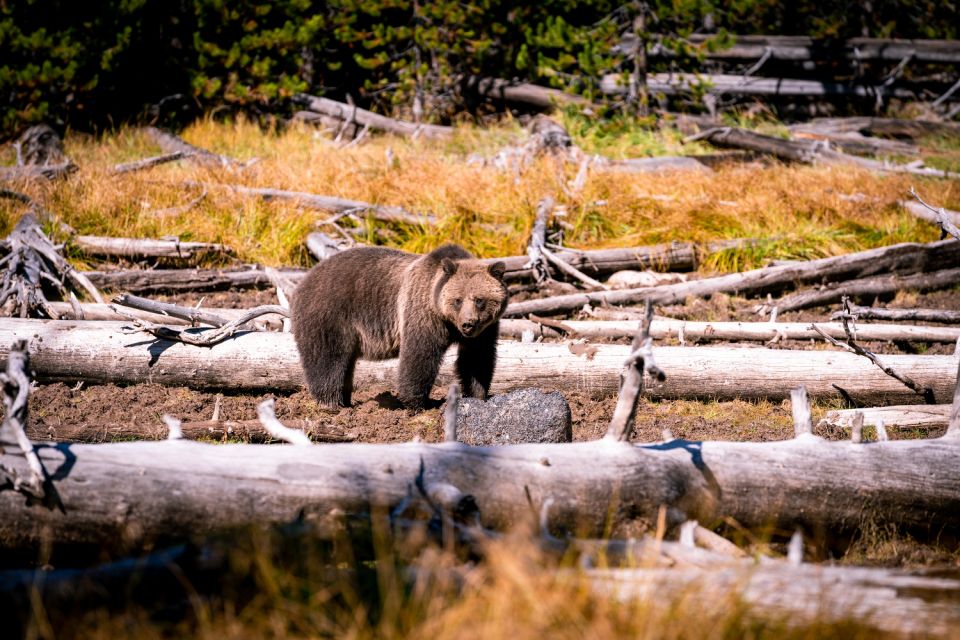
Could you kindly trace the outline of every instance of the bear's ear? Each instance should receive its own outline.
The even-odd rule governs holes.
[[[500,280],[502,280],[504,276],[506,267],[505,262],[499,261],[492,264],[488,267],[488,272],[494,277]]]
[[[446,275],[451,276],[456,272],[458,268],[457,263],[449,258],[443,258],[441,263],[443,270]]]

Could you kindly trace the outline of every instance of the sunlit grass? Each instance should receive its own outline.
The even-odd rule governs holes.
[[[563,187],[575,176],[578,166],[549,157],[538,160],[520,175],[467,161],[471,154],[491,155],[505,144],[523,139],[522,129],[513,121],[487,131],[463,125],[451,141],[408,140],[383,135],[343,149],[313,128],[295,125],[281,132],[263,130],[248,121],[223,123],[208,119],[197,122],[181,134],[193,144],[243,161],[258,160],[247,168],[211,168],[185,161],[126,176],[109,175],[113,164],[157,154],[160,150],[138,130],[124,129],[96,138],[77,134],[66,137],[66,150],[81,170],[63,183],[17,185],[82,234],[143,237],[177,236],[183,239],[223,242],[235,249],[238,261],[276,265],[308,265],[312,261],[303,247],[304,236],[329,214],[278,201],[266,202],[213,186],[194,208],[176,213],[165,210],[192,202],[205,191],[183,182],[226,183],[304,191],[402,207],[437,216],[437,227],[392,226],[380,235],[371,228],[361,239],[420,252],[446,242],[459,242],[482,257],[523,254],[538,201],[549,194],[567,209],[565,243],[576,248],[624,247],[665,242],[752,238],[760,241],[716,254],[706,261],[705,269],[723,271],[756,267],[770,260],[820,257],[904,241],[930,241],[938,237],[931,225],[914,219],[896,205],[912,184],[930,201],[946,207],[960,207],[958,182],[879,174],[850,168],[790,166],[728,166],[711,173],[678,172],[634,175],[593,170],[580,194],[568,194]],[[624,122],[599,123],[569,116],[565,120],[575,140],[588,151],[618,157],[706,152],[709,148],[680,144],[679,133],[652,131]],[[7,232],[24,209],[20,204],[0,199],[0,232]]]

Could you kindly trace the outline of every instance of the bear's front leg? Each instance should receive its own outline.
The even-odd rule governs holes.
[[[495,322],[474,339],[463,338],[459,343],[456,367],[462,390],[463,396],[482,399],[486,399],[488,394],[495,368],[497,343],[499,335],[499,323]]]
[[[400,351],[398,385],[400,399],[406,407],[413,409],[421,409],[425,407],[445,353],[449,345],[448,332],[444,326],[431,324],[426,326],[413,322],[407,322],[402,330]]]

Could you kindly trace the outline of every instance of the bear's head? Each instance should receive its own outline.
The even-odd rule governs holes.
[[[486,264],[478,260],[454,260],[444,257],[441,263],[444,277],[437,300],[441,315],[449,322],[466,338],[476,337],[501,317],[506,308],[509,294],[503,280],[506,265],[502,262]]]

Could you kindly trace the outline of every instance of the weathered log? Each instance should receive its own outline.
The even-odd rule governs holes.
[[[911,200],[909,201],[899,201],[899,204],[912,215],[918,218],[932,222],[940,226],[945,232],[957,237],[957,227],[960,226],[960,212],[942,208],[936,210],[922,202]]]
[[[932,309],[910,309],[876,308],[866,307],[850,304],[850,313],[863,320],[882,320],[901,321],[934,322],[949,324],[960,323],[960,311]]]
[[[270,279],[259,265],[242,269],[180,269],[93,271],[82,273],[99,288],[116,291],[121,290],[136,293],[147,293],[189,291],[203,291],[252,288],[266,288],[272,286]],[[301,269],[291,269],[280,272],[293,280],[303,276],[307,270]]]
[[[194,152],[185,150],[179,150],[159,156],[155,156],[131,162],[118,164],[112,168],[111,173],[119,175],[145,170],[153,167],[191,157]]]
[[[806,36],[762,35],[735,35],[733,46],[705,48],[703,52],[707,59],[742,61],[757,60],[768,55],[770,59],[796,62],[813,61],[824,61],[835,62],[838,58],[859,61],[889,61],[898,62],[909,56],[912,61],[924,63],[960,63],[960,43],[955,40],[924,40],[875,38],[861,37],[843,40],[817,39]],[[648,56],[655,58],[671,58],[677,54],[670,48],[657,44],[648,50]],[[712,36],[708,34],[691,34],[685,38],[693,45],[703,46]]]
[[[155,127],[149,126],[141,130],[150,138],[167,154],[179,153],[205,165],[227,167],[244,165],[233,158],[211,152],[193,145],[173,134]]]
[[[777,300],[774,304],[781,312],[831,304],[840,300],[845,296],[862,299],[871,299],[879,296],[892,295],[901,290],[909,290],[928,291],[949,288],[960,283],[960,268],[917,274],[900,276],[896,275],[877,276],[824,285],[820,288],[803,291]]]
[[[649,90],[653,92],[674,95],[703,91],[709,94],[750,95],[794,97],[834,96],[873,97],[879,91],[876,87],[833,81],[823,81],[799,79],[719,74],[669,73],[655,73],[647,76]],[[628,93],[621,74],[608,74],[601,79],[600,92],[610,95],[623,95]],[[884,87],[880,90],[884,96],[909,99],[916,97],[913,91],[898,87]]]
[[[424,124],[411,123],[380,115],[364,109],[329,99],[305,94],[299,94],[293,99],[298,103],[306,106],[309,110],[339,119],[345,123],[357,125],[408,137],[445,138],[452,136],[454,131],[452,127]]]
[[[745,129],[734,127],[715,127],[686,138],[684,141],[705,140],[718,146],[745,150],[772,155],[785,160],[810,164],[816,161],[820,156],[820,151],[823,147],[822,143],[815,141],[807,141],[787,140],[756,133]]]
[[[875,426],[881,421],[887,427],[910,429],[937,429],[946,428],[948,422],[951,405],[942,404],[940,405],[908,405],[838,410],[828,411],[817,425],[824,427],[833,427],[850,428],[857,413],[862,414],[865,426]]]
[[[864,136],[858,133],[839,133],[823,132],[815,128],[797,125],[791,128],[792,138],[800,140],[820,140],[827,141],[834,147],[845,153],[875,155],[916,155],[920,154],[920,148],[914,144],[896,140]]]
[[[487,99],[515,105],[522,105],[543,111],[550,111],[559,106],[575,105],[597,109],[598,105],[595,105],[585,98],[558,90],[540,86],[529,83],[493,78],[479,78],[471,75],[465,82],[465,90]]]
[[[760,564],[732,563],[701,567],[614,569],[587,569],[584,577],[598,593],[626,602],[672,602],[680,598],[687,602],[702,602],[708,611],[711,605],[729,607],[732,602],[743,609],[743,615],[750,620],[765,620],[800,629],[805,625],[839,624],[854,621],[858,629],[867,628],[884,635],[950,638],[960,631],[960,582],[956,578],[917,574],[902,570],[846,566],[812,565],[791,566],[786,563],[773,562]]]
[[[864,444],[825,441],[810,435],[784,442],[758,443],[673,441],[637,446],[617,442],[471,447],[454,443],[293,447],[197,443],[184,440],[105,444],[41,445],[37,451],[63,510],[32,505],[12,490],[0,492],[0,546],[9,549],[36,549],[39,544],[92,544],[123,552],[161,538],[201,535],[252,524],[284,523],[307,517],[318,529],[339,530],[342,515],[368,513],[376,506],[390,511],[407,498],[408,488],[421,473],[425,483],[446,482],[473,496],[482,509],[483,525],[502,530],[529,519],[530,505],[553,501],[546,518],[550,532],[575,531],[594,537],[640,523],[654,523],[662,506],[667,506],[668,527],[692,518],[705,523],[729,517],[746,527],[802,528],[833,533],[856,529],[864,520],[899,526],[934,536],[960,527],[960,439],[890,441]],[[21,470],[23,458],[10,450],[0,454],[0,464]]]
[[[267,201],[274,200],[283,200],[292,201],[301,206],[340,213],[351,212],[360,215],[368,215],[382,221],[424,226],[436,224],[436,219],[432,216],[413,214],[400,207],[379,205],[336,197],[309,193],[268,188],[258,188],[227,184],[210,184],[186,182],[191,186],[213,187],[215,186],[227,188],[237,193],[259,197]]]
[[[185,241],[173,239],[126,238],[78,235],[71,238],[71,243],[84,253],[96,255],[133,258],[146,257],[166,258],[188,260],[201,255],[213,253],[230,254],[234,250],[224,245],[216,243]]]
[[[811,322],[704,322],[664,319],[658,318],[653,321],[649,334],[656,340],[679,339],[694,341],[740,341],[819,340],[822,336],[811,327]],[[856,331],[858,339],[869,341],[912,341],[954,343],[960,338],[960,328],[905,325],[859,324]],[[617,321],[575,321],[565,320],[562,324],[572,330],[573,336],[589,338],[621,338],[633,336],[638,328],[638,319]],[[500,321],[500,335],[519,339],[525,331],[533,331],[535,335],[558,337],[562,332],[536,321],[517,319],[505,319]],[[835,338],[845,338],[843,326],[839,323],[816,323],[819,328]]]
[[[307,235],[305,242],[308,250],[317,260],[323,260],[344,249],[336,240],[321,232],[312,232]]]
[[[7,355],[8,345],[18,338],[28,338],[32,365],[39,382],[55,381],[129,384],[147,382],[179,386],[257,391],[290,392],[303,388],[302,370],[291,334],[264,332],[242,333],[210,348],[201,348],[151,337],[143,333],[122,333],[131,324],[1,319],[0,324],[0,361]],[[648,383],[648,394],[653,397],[680,398],[785,398],[790,387],[804,383],[812,397],[840,398],[832,383],[838,382],[860,401],[876,405],[919,402],[919,397],[861,357],[843,352],[771,350],[766,349],[658,347],[658,364],[671,375],[664,383]],[[571,349],[568,344],[525,344],[504,341],[498,345],[498,364],[492,387],[495,393],[523,387],[538,387],[551,390],[579,389],[596,395],[613,394],[617,389],[617,376],[630,352],[629,346],[597,344],[586,350]],[[957,361],[951,356],[889,355],[881,359],[922,386],[932,388],[936,401],[945,402],[952,394]],[[395,384],[397,360],[378,362],[359,361],[354,380],[355,389]],[[445,387],[454,381],[455,347],[447,353],[437,384]]]
[[[672,304],[682,302],[689,296],[707,296],[716,293],[735,293],[744,294],[783,289],[800,284],[821,281],[833,281],[870,276],[879,273],[909,274],[951,267],[960,262],[960,242],[948,240],[929,244],[905,243],[834,257],[771,267],[688,282],[660,286],[574,294],[509,304],[505,314],[509,317],[524,316],[528,314],[547,315],[572,311],[586,304],[599,305],[632,304],[648,299],[657,304]]]
[[[43,427],[28,425],[27,434],[33,441],[44,441],[90,443],[137,440],[166,440],[170,428],[158,421],[154,424],[117,424],[47,425]],[[180,423],[181,437],[192,440],[204,439],[211,440],[240,440],[244,442],[263,443],[275,441],[259,420],[211,420],[207,421],[189,421]],[[309,419],[294,419],[284,421],[288,427],[302,431],[315,442],[350,442],[356,440],[354,436],[337,427],[321,424]]]
[[[903,138],[916,139],[931,136],[955,136],[960,135],[960,124],[956,123],[888,118],[860,117],[849,117],[845,118],[817,118],[795,127],[801,129],[839,135],[854,133],[864,136],[885,136],[893,138]]]

